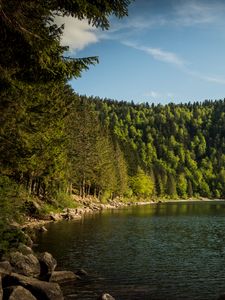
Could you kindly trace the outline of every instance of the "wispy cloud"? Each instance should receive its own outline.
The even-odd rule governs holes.
[[[155,103],[160,103],[162,100],[165,103],[169,102],[173,100],[174,102],[174,99],[175,95],[173,93],[169,92],[161,92],[153,90],[151,90],[146,92],[141,95],[140,96],[141,99],[143,97]],[[141,101],[140,102],[141,104]]]
[[[159,48],[154,48],[150,47],[142,46],[137,45],[131,42],[126,41],[121,43],[127,46],[142,51],[148,54],[153,58],[156,60],[168,63],[173,64],[177,66],[181,67],[185,65],[185,61],[181,59],[178,55],[172,52],[166,51]]]
[[[152,99],[157,99],[161,97],[161,93],[154,91],[147,91],[149,92],[145,92],[142,96],[147,97],[154,98]]]
[[[188,62],[183,59],[182,59],[175,53],[163,50],[159,48],[145,47],[147,46],[138,45],[134,43],[127,41],[125,42],[120,42],[124,45],[149,54],[152,58],[156,60],[174,65],[178,67],[183,72],[195,78],[197,78],[201,80],[213,83],[223,85],[225,85],[225,79],[217,76],[207,75],[200,73],[197,71],[188,68]],[[154,91],[149,91],[148,96],[150,96],[153,98],[159,98],[160,94]],[[147,94],[144,95],[147,96],[148,95]]]
[[[217,77],[219,76],[209,75],[205,75],[196,71],[191,70],[187,69],[184,69],[187,74],[191,75],[191,76],[199,79],[205,81],[217,84],[224,85],[225,85],[225,78]]]
[[[224,19],[225,5],[225,3],[221,1],[200,1],[195,0],[191,1],[186,1],[180,2],[174,6],[172,16],[173,16],[172,21],[173,23],[178,25],[181,26],[195,26],[199,24],[208,24],[217,23],[219,20]]]
[[[64,24],[64,31],[63,36],[61,41],[62,45],[69,46],[70,48],[70,52],[75,52],[81,50],[90,44],[95,43],[99,41],[99,38],[97,33],[97,29],[88,24],[88,20],[82,20],[82,21],[72,17],[60,17],[60,16],[55,18],[55,20],[56,24],[60,26],[60,25]]]

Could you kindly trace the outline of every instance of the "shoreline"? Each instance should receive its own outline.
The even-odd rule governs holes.
[[[108,203],[104,204],[99,201],[95,202],[89,198],[85,198],[78,202],[81,204],[76,208],[66,208],[59,212],[51,212],[41,218],[37,217],[27,217],[27,221],[18,226],[23,230],[30,229],[41,229],[45,230],[44,226],[49,223],[62,221],[65,220],[80,220],[87,215],[95,213],[99,213],[106,210],[113,209],[120,209],[128,207],[137,206],[142,206],[147,205],[169,203],[202,202],[212,202],[217,201],[221,202],[225,201],[225,199],[212,199],[206,198],[201,197],[201,198],[177,199],[161,199],[145,201],[126,202],[115,200],[109,201]]]

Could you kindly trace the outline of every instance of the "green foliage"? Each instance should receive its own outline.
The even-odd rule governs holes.
[[[112,2],[107,0],[97,1],[86,0],[82,1],[78,0],[67,1],[53,0],[46,1],[24,0],[2,0],[0,10],[0,26],[1,30],[0,39],[0,50],[4,57],[0,63],[0,80],[2,85],[7,86],[14,85],[15,81],[34,82],[64,81],[81,75],[82,70],[86,70],[90,64],[94,64],[98,62],[98,57],[76,58],[65,57],[63,54],[68,48],[60,45],[60,41],[63,31],[63,26],[56,26],[55,19],[56,16],[70,16],[78,18],[80,20],[87,19],[91,25],[105,29],[109,29],[109,17],[114,14],[115,16],[120,17],[127,15],[127,8],[130,2],[129,0],[117,0]]]
[[[149,197],[153,195],[154,189],[154,183],[152,179],[152,178],[144,173],[144,171],[139,168],[137,174],[134,176],[130,178],[130,185],[133,192],[136,196],[147,197]]]
[[[11,179],[7,176],[0,176],[0,222],[2,222],[2,224],[6,224],[6,225],[15,220],[18,221],[16,222],[22,221],[22,217],[21,213],[23,210],[24,204],[27,199],[29,197],[28,193],[25,188],[17,183],[12,179]]]
[[[94,102],[97,110],[101,115],[101,121],[111,132],[115,139],[120,145],[127,163],[127,168],[129,176],[135,176],[139,166],[147,174],[153,170],[154,188],[157,197],[189,197],[201,195],[205,197],[213,197],[216,190],[216,195],[220,195],[221,198],[225,197],[225,193],[224,189],[225,183],[224,177],[225,161],[224,155],[225,151],[225,137],[224,133],[225,111],[225,100],[214,101],[206,101],[202,103],[184,104],[176,105],[172,103],[164,106],[143,104],[136,105],[132,103],[114,101],[107,99],[102,100],[98,98],[89,97],[89,100]]]
[[[59,192],[56,194],[54,207],[61,208],[59,209],[70,208],[76,208],[78,205],[76,201],[74,200],[72,196],[67,193],[63,192]]]

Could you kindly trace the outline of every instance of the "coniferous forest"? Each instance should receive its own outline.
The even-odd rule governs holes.
[[[105,29],[109,28],[108,15],[113,14],[119,17],[127,16],[127,7],[130,1],[106,1],[95,2],[93,11],[93,1],[28,1],[2,0],[0,10],[0,48],[1,128],[1,197],[0,202],[1,220],[0,225],[5,227],[5,222],[17,214],[19,218],[26,207],[27,200],[37,197],[47,205],[66,206],[68,197],[73,194],[83,197],[93,195],[103,202],[116,197],[135,198],[187,198],[196,197],[225,198],[225,100],[186,103],[177,105],[172,103],[164,106],[149,103],[137,104],[77,95],[68,84],[69,79],[81,76],[81,72],[99,61],[97,57],[77,59],[63,56],[67,48],[59,45],[64,26],[58,27],[53,22],[55,15],[70,15],[82,19],[86,18],[95,26]]]

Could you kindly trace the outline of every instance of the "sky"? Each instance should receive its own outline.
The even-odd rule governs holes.
[[[184,102],[204,101],[206,99],[216,100],[225,98],[225,0],[136,0],[129,7],[129,16],[122,19],[110,17],[110,29],[106,31],[91,27],[86,20],[80,21],[70,17],[58,18],[56,24],[66,24],[61,44],[70,46],[70,57],[99,56],[99,65],[91,66],[88,71],[83,72],[81,78],[75,79],[70,82],[76,93],[118,100],[133,101],[137,103],[147,102],[165,104],[171,102],[177,103]]]

